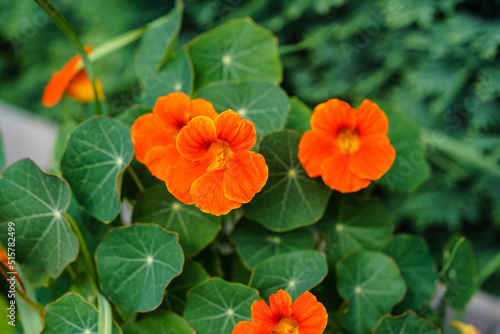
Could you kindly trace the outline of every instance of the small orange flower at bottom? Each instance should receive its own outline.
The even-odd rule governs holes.
[[[75,100],[81,103],[91,103],[94,99],[94,91],[90,80],[84,68],[80,67],[83,61],[81,55],[77,55],[71,58],[61,70],[54,73],[45,88],[42,98],[42,104],[46,107],[51,107],[57,104],[65,93]],[[99,101],[105,100],[102,85],[99,79],[95,78],[95,83]],[[85,46],[85,53],[90,54],[92,50],[92,46]]]
[[[459,329],[461,334],[481,334],[473,325],[465,324],[459,321],[451,321],[450,324],[453,327],[455,327]]]
[[[256,301],[252,304],[252,321],[242,321],[236,324],[232,334],[322,334],[326,327],[328,320],[328,316],[326,310],[322,304],[318,302],[315,296],[307,291],[297,298],[293,303],[289,294],[285,291],[280,289],[277,293],[269,297],[270,306],[264,300]]]

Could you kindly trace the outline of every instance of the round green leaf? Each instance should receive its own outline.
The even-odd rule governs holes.
[[[440,334],[441,331],[425,320],[416,316],[416,314],[412,312],[408,312],[404,314],[399,316],[385,316],[381,319],[374,332],[374,334],[384,334],[388,333],[395,334],[405,334],[409,333],[414,334]]]
[[[98,312],[95,306],[83,300],[83,298],[77,294],[73,293],[68,293],[53,303],[51,303],[47,306],[44,323],[45,327],[41,334],[58,334],[62,333],[69,334],[98,334]],[[113,322],[112,333],[115,334],[120,334],[122,332],[117,325]]]
[[[99,246],[96,253],[96,261],[103,292],[116,304],[128,313],[149,311],[157,307],[163,299],[163,291],[173,277],[178,276],[182,269],[184,259],[182,250],[177,241],[177,235],[170,233],[155,225],[131,225],[133,226],[112,229]]]
[[[138,102],[144,104],[153,106],[155,104],[158,97],[166,95],[172,92],[181,91],[191,96],[194,77],[192,64],[185,50],[180,50],[173,59],[169,60],[168,63],[157,72],[152,71],[148,77],[141,82],[142,90],[140,96],[135,100]]]
[[[326,235],[326,251],[328,262],[331,266],[340,258],[357,249],[378,249],[382,248],[386,240],[393,234],[393,223],[390,214],[380,200],[363,200],[350,196],[343,195],[332,198],[330,206],[322,219],[320,220],[319,225]]]
[[[288,97],[285,91],[281,88],[267,82],[257,81],[251,81],[237,84],[227,83],[218,83],[199,91],[197,98],[202,98],[210,101],[218,113],[230,109],[239,113],[242,117],[251,121],[255,125],[258,141],[265,134],[283,129],[287,114],[290,106]]]
[[[238,223],[231,235],[231,241],[236,244],[238,253],[248,268],[252,269],[261,262],[273,256],[303,250],[308,250],[313,248],[314,244],[313,234],[305,229],[296,230],[285,233],[278,233],[272,232],[247,219],[242,218]]]
[[[198,285],[188,292],[186,308],[184,312],[184,317],[199,333],[208,334],[230,334],[238,321],[251,321],[251,306],[253,302],[260,299],[256,290],[240,284],[234,283],[229,283],[221,279],[215,278]]]
[[[146,315],[139,320],[127,322],[123,327],[124,334],[196,334],[195,330],[183,318],[172,312],[158,311]]]
[[[478,288],[478,271],[473,249],[469,241],[461,236],[453,236],[448,242],[445,247],[444,254],[443,268],[446,288],[445,300],[455,309],[460,310],[464,309],[470,299]]]
[[[402,277],[406,280],[408,288],[407,294],[401,303],[396,306],[396,310],[403,312],[409,309],[416,310],[432,297],[435,290],[437,278],[436,270],[434,261],[429,249],[424,241],[419,237],[407,235],[395,236],[384,248],[383,251],[394,259],[400,268]]]
[[[349,310],[343,318],[343,325],[352,332],[358,334],[365,333],[372,330],[383,315],[390,312],[394,304],[401,300],[406,290],[406,285],[401,275],[397,266],[392,259],[382,253],[374,251],[360,251],[353,253],[339,261],[336,265],[338,280],[338,288],[340,295],[349,302]]]
[[[287,231],[315,223],[323,214],[328,203],[328,199],[331,192],[329,188],[325,186],[321,180],[309,178],[297,157],[300,135],[290,131],[282,131],[265,136],[260,143],[259,151],[265,158],[269,171],[268,181],[264,187],[245,208],[246,216],[252,220],[256,221],[273,231]]]
[[[195,73],[195,88],[198,89],[213,82],[221,81],[238,82],[248,80],[262,80],[277,84],[282,81],[282,67],[279,57],[278,40],[271,32],[255,23],[249,18],[233,20],[219,27],[204,33],[195,38],[188,46],[188,50],[194,65]]]
[[[61,171],[73,190],[78,201],[84,209],[102,222],[109,222],[117,216],[121,208],[119,197],[121,186],[122,172],[129,164],[133,156],[133,147],[130,135],[130,129],[120,122],[101,115],[93,118],[83,123],[74,130],[67,142],[66,151],[63,156],[61,164]]]
[[[286,290],[294,301],[299,296],[304,292],[312,288],[321,282],[327,274],[328,270],[325,256],[320,252],[313,250],[308,250],[304,251],[299,251],[287,254],[277,255],[266,260],[257,265],[251,277],[249,285],[258,289],[263,297],[266,298],[275,293],[280,289]]]
[[[388,136],[392,145],[396,151],[396,158],[391,168],[379,181],[391,190],[410,191],[416,190],[430,175],[430,167],[425,157],[425,152],[419,139],[420,132],[417,126],[403,115],[395,112],[386,112],[389,119],[389,129]]]
[[[8,167],[0,177],[0,240],[6,247],[15,239],[15,256],[16,262],[37,269],[42,269],[52,276],[57,277],[67,264],[75,260],[78,252],[78,244],[77,239],[65,218],[66,211],[70,201],[70,193],[68,185],[65,181],[54,175],[48,174],[43,171],[32,161],[28,159],[24,159]],[[14,232],[9,232],[9,222],[15,223]],[[5,249],[10,253],[10,249]]]
[[[211,243],[217,235],[220,229],[220,221],[219,217],[203,213],[193,205],[186,205],[179,201],[169,193],[164,184],[161,184],[148,189],[139,196],[133,214],[132,221],[144,223],[153,222],[165,228],[166,230],[175,232],[179,234],[179,241],[185,253],[189,255],[194,255]]]
[[[310,119],[312,115],[312,110],[305,104],[296,97],[291,97],[290,100],[291,108],[286,120],[285,129],[291,129],[296,131],[302,134],[307,131],[311,130]]]
[[[167,288],[167,292],[165,298],[165,302],[168,308],[169,309],[179,314],[182,314],[186,303],[186,297],[188,290],[196,285],[209,279],[210,277],[200,264],[186,257],[181,275],[173,279]]]

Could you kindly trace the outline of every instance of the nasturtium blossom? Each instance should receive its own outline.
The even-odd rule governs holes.
[[[231,110],[226,110],[213,119],[206,116],[199,116],[192,119],[185,127],[181,129],[176,139],[176,144],[178,151],[183,158],[171,164],[167,172],[166,183],[168,189],[177,199],[186,204],[194,204],[203,211],[215,215],[223,215],[249,201],[262,189],[268,179],[268,168],[263,156],[257,153],[250,151],[256,143],[256,132],[255,127],[250,121],[242,119],[239,114]]]
[[[166,172],[171,163],[184,159],[178,153],[175,140],[181,129],[192,119],[197,116],[203,115],[211,119],[215,118],[217,114],[211,103],[203,99],[198,99],[190,100],[189,96],[181,92],[175,92],[158,98],[153,108],[153,112],[140,116],[135,122],[132,127],[131,135],[137,160],[146,165],[152,174],[161,180],[166,181]]]
[[[460,334],[481,334],[473,325],[462,323],[464,322],[456,321],[451,321],[450,324],[453,327],[455,327],[459,329],[460,330]]]
[[[366,98],[357,109],[351,108],[348,103],[335,99],[331,99],[326,102],[320,104],[315,108],[310,122],[312,130],[307,132],[303,135],[299,144],[298,157],[307,173],[311,177],[321,176],[325,184],[331,188],[343,193],[355,192],[368,186],[372,180],[376,180],[383,176],[390,168],[394,161],[396,153],[387,136],[389,124],[386,114],[376,104]]]
[[[61,99],[64,94],[68,95],[75,100],[82,103],[91,103],[94,99],[94,91],[90,80],[84,68],[81,67],[83,61],[81,55],[76,55],[68,61],[62,69],[54,73],[45,88],[42,98],[42,104],[47,107],[51,107],[57,104]],[[102,84],[98,78],[95,78],[95,82],[98,98],[101,101],[105,99],[103,91]],[[88,55],[92,50],[92,46],[86,46],[85,51]]]
[[[273,333],[286,334],[320,334],[324,332],[328,321],[328,316],[325,307],[318,301],[314,295],[307,291],[297,298],[293,303],[289,294],[285,291],[280,289],[277,293],[269,297],[270,306],[264,300],[256,301],[251,305],[252,321],[239,321],[233,330],[231,334],[269,334]]]

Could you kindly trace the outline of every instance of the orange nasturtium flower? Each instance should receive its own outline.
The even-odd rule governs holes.
[[[277,293],[269,296],[270,306],[264,300],[256,301],[252,304],[252,322],[246,321],[239,321],[233,330],[231,334],[269,334],[273,333],[286,334],[322,334],[326,327],[328,320],[328,316],[325,307],[318,301],[314,295],[307,291],[297,298],[293,303],[288,293],[280,289]]]
[[[173,163],[183,159],[177,150],[175,141],[178,134],[183,127],[192,119],[197,116],[203,115],[211,119],[215,118],[217,114],[211,103],[203,99],[198,99],[190,100],[189,96],[181,92],[175,92],[158,98],[153,108],[153,112],[139,117],[132,126],[131,135],[137,160],[145,165],[155,177],[166,182],[166,173],[169,166]]]
[[[81,55],[76,55],[68,61],[62,69],[52,74],[52,76],[45,88],[42,98],[42,104],[47,107],[52,107],[57,104],[65,93],[75,100],[81,103],[91,103],[94,99],[94,91],[90,80],[84,68],[81,67],[83,61]],[[99,79],[95,78],[95,81],[98,97],[101,101],[105,99],[103,91],[102,85]],[[88,55],[92,50],[92,46],[85,46],[85,51]]]
[[[459,321],[452,321],[451,320],[450,325],[459,329],[461,334],[481,334],[473,325],[465,324]]]
[[[213,119],[206,116],[199,116],[192,119],[180,132],[176,140],[177,150],[183,158],[170,166],[167,172],[166,185],[171,194],[185,204],[194,204],[203,211],[215,215],[223,215],[249,201],[262,189],[268,179],[268,168],[263,156],[257,153],[250,151],[256,143],[256,131],[254,126],[250,121],[241,119],[239,114],[231,110],[226,110]]]
[[[320,104],[315,108],[310,122],[312,130],[305,133],[301,139],[299,146],[298,157],[307,173],[311,177],[317,177],[321,175],[325,184],[331,188],[343,193],[355,192],[368,186],[372,180],[376,180],[383,176],[390,168],[394,161],[396,153],[387,136],[389,125],[387,117],[377,104],[365,99],[357,109],[351,108],[348,103],[335,99],[331,99],[326,102]]]

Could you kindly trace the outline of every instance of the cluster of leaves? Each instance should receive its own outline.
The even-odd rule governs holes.
[[[30,160],[22,160],[6,168],[0,179],[0,239],[6,244],[8,222],[16,223],[16,258],[21,278],[27,283],[26,294],[33,302],[48,306],[41,316],[19,298],[21,321],[26,332],[59,333],[97,333],[97,327],[107,323],[112,333],[188,333],[229,334],[237,321],[250,320],[252,301],[268,297],[281,288],[295,298],[310,288],[329,311],[328,333],[350,332],[356,333],[416,330],[434,333],[440,332],[422,317],[440,279],[447,290],[443,302],[461,311],[478,287],[477,268],[470,243],[459,235],[450,239],[444,250],[440,273],[425,241],[415,236],[395,234],[393,219],[382,201],[370,198],[369,189],[363,196],[334,194],[318,179],[309,178],[297,158],[300,135],[307,130],[311,110],[297,98],[291,98],[279,85],[283,77],[276,36],[247,18],[234,20],[191,39],[186,48],[177,48],[184,6],[178,4],[162,23],[147,31],[137,49],[133,70],[140,84],[136,99],[142,104],[126,110],[113,118],[106,116],[93,117],[77,125],[68,138],[58,160],[60,176],[46,173]],[[231,108],[255,124],[259,141],[257,149],[265,158],[269,169],[268,183],[249,204],[221,219],[179,202],[134,157],[129,128],[137,117],[149,111],[158,96],[180,90],[193,97],[202,97],[210,101],[218,112]],[[398,155],[394,165],[379,183],[389,190],[405,193],[414,190],[427,180],[429,167],[419,141],[420,129],[402,114],[386,109],[392,126],[389,135]],[[417,151],[420,163],[413,165],[413,172],[405,175],[405,162],[415,158]],[[115,322],[110,323],[112,306]]]

